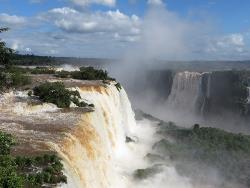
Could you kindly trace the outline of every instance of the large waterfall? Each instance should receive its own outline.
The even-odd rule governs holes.
[[[187,111],[191,113],[195,112],[196,103],[200,93],[200,84],[202,76],[203,75],[197,72],[190,72],[186,71],[184,72],[180,72],[175,74],[172,87],[171,92],[168,98],[167,103],[168,107],[183,111]]]
[[[130,103],[124,90],[123,89],[119,92],[113,84],[108,86],[85,86],[77,88],[83,98],[95,105],[95,111],[83,114],[78,124],[71,132],[67,134],[63,141],[58,146],[51,142],[51,146],[60,154],[64,161],[66,169],[66,172],[69,178],[69,183],[64,187],[107,188],[128,187],[126,177],[120,168],[122,163],[121,159],[125,156],[128,149],[125,142],[127,136],[131,136],[132,129],[135,125],[134,113],[133,112]]]

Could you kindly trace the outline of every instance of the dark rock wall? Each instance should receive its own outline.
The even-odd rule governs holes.
[[[246,111],[246,102],[248,95],[247,90],[247,86],[244,81],[244,79],[241,72],[237,71],[216,71],[209,74],[204,74],[202,78],[201,91],[201,97],[200,101],[197,101],[198,103],[197,107],[199,112],[206,116],[212,115],[221,116],[226,112],[230,112],[238,114],[244,114]]]

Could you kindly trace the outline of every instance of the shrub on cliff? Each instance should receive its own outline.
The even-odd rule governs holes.
[[[76,71],[72,72],[72,78],[76,79],[87,80],[115,80],[113,79],[112,78],[108,76],[108,72],[101,69],[95,69],[94,67],[88,66],[90,67],[80,67],[80,71]]]
[[[121,84],[118,82],[115,84],[115,88],[116,87],[119,92],[122,88]]]
[[[71,72],[67,71],[62,71],[57,73],[56,76],[62,78],[70,78],[82,80],[102,80],[104,84],[109,84],[108,80],[109,81],[116,81],[115,79],[109,76],[107,71],[106,70],[98,69],[93,68],[95,67],[88,66],[90,67],[80,67],[80,71],[75,71]],[[121,85],[118,81],[115,85],[115,86],[119,92],[122,88]]]
[[[115,80],[114,78],[109,77],[108,73],[106,70],[98,69],[93,68],[95,67],[88,66],[90,67],[80,67],[80,70],[78,71],[69,72],[67,71],[62,71],[58,73],[57,74],[58,77],[65,78],[72,78],[82,80]]]
[[[50,187],[50,185],[54,185],[60,183],[67,183],[67,177],[62,173],[63,167],[60,158],[53,154],[47,154],[41,155],[34,157],[12,156],[10,153],[11,146],[15,145],[14,144],[14,140],[11,135],[0,131],[0,149],[1,147],[0,156],[0,187],[7,188],[12,188],[35,187],[41,187],[46,183]]]
[[[72,102],[79,107],[84,107],[88,106],[88,104],[82,101],[80,101],[81,97],[78,91],[71,91],[65,88],[65,85],[61,82],[55,82],[53,83],[47,82],[38,86],[33,89],[33,94],[39,97],[39,99],[45,102],[56,104],[59,108],[66,108],[70,107],[71,102]]]

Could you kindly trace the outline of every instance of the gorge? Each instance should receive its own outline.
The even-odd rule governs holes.
[[[30,156],[47,153],[56,153],[60,158],[64,167],[63,171],[67,178],[67,183],[57,184],[61,187],[111,188],[124,187],[144,187],[149,188],[156,187],[197,188],[201,187],[226,188],[237,185],[243,187],[248,185],[246,179],[241,180],[237,179],[229,180],[225,172],[209,163],[207,170],[202,170],[198,167],[205,164],[200,160],[198,164],[186,157],[187,162],[180,163],[178,158],[191,155],[193,149],[199,151],[205,149],[200,146],[190,143],[193,148],[190,152],[183,143],[179,146],[174,146],[179,142],[168,131],[188,131],[193,129],[179,127],[171,122],[165,122],[141,111],[136,110],[135,115],[127,95],[124,89],[117,87],[117,82],[113,81],[89,80],[80,80],[55,76],[48,74],[34,74],[31,83],[25,88],[31,88],[44,82],[44,78],[51,83],[62,82],[68,90],[79,92],[81,100],[86,104],[94,104],[81,107],[71,104],[69,109],[58,108],[55,104],[40,102],[36,96],[30,94],[29,89],[12,89],[1,94],[0,130],[11,134],[17,139],[19,144],[14,147],[11,152],[13,155]],[[199,113],[203,115],[207,112],[208,102],[215,97],[210,88],[215,88],[216,81],[212,80],[225,73],[202,73],[185,71],[173,74],[171,78],[167,77],[168,83],[172,86],[165,101],[164,105],[180,112]],[[237,156],[242,161],[242,157],[248,154],[248,150],[244,150],[242,155]],[[183,153],[176,152],[175,147],[183,147]],[[214,161],[219,160],[218,156],[213,156],[211,151],[211,157]],[[232,73],[226,73],[225,83]],[[217,180],[212,173],[216,174],[221,177]],[[231,137],[230,133],[225,133],[225,136]],[[202,143],[206,144],[205,139],[201,138]],[[249,168],[243,174],[247,176]],[[244,142],[248,143],[248,136]],[[186,164],[193,164],[192,168]],[[244,166],[248,161],[243,161]],[[233,163],[238,167],[239,163]]]
[[[248,102],[249,94],[248,90],[249,84],[249,71],[245,70],[215,70],[208,72],[204,71],[196,71],[170,70],[156,69],[148,68],[150,69],[145,69],[143,74],[140,74],[134,78],[135,82],[127,83],[128,82],[123,82],[128,90],[132,103],[138,108],[143,109],[147,112],[159,118],[168,121],[170,120],[181,123],[183,127],[187,124],[191,125],[197,123],[218,126],[223,124],[227,124],[227,130],[233,131],[235,126],[242,127],[241,131],[244,131],[248,129],[247,123],[249,115],[249,107]],[[177,114],[182,114],[182,119],[178,118]],[[123,76],[118,79],[122,80]]]

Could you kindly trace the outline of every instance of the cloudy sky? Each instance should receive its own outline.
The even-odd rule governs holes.
[[[169,59],[173,60],[180,59],[250,59],[250,0],[168,0],[164,1],[160,0],[0,0],[0,27],[8,27],[12,29],[9,32],[1,34],[0,38],[6,40],[8,45],[16,50],[20,53],[30,53],[42,55],[60,56],[115,58],[123,57],[129,51],[133,51],[142,56],[149,56],[150,58]]]

